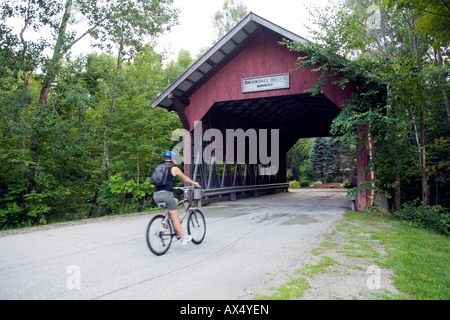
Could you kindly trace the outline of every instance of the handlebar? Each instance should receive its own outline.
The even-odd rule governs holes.
[[[187,186],[189,187],[173,187],[174,190],[180,190],[187,191],[192,190],[196,187],[192,186]],[[200,187],[199,189],[201,189]]]
[[[195,197],[196,200],[199,195],[194,192],[194,190],[196,190],[200,191],[200,195],[201,195],[201,187],[197,188],[195,186],[191,185],[192,186],[182,187],[173,187],[174,190],[182,190],[184,194],[185,200],[187,199],[189,202],[190,204]],[[190,191],[192,192],[189,192]]]

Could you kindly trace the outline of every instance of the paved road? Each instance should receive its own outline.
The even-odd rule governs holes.
[[[207,236],[201,245],[173,243],[167,255],[157,257],[148,250],[144,237],[147,223],[155,213],[117,217],[67,225],[53,226],[16,234],[0,233],[0,299],[173,299],[242,300],[251,299],[262,290],[283,282],[288,274],[307,258],[309,250],[323,239],[332,226],[341,219],[344,212],[350,208],[350,201],[344,197],[346,192],[307,190],[246,199],[233,202],[225,202],[203,207],[207,225]]]

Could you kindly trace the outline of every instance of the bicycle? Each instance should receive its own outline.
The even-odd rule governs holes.
[[[169,249],[174,237],[179,238],[177,233],[170,218],[169,212],[167,212],[163,215],[157,215],[149,222],[146,233],[147,244],[150,250],[156,255],[164,255]],[[203,213],[197,208],[191,207],[192,201],[192,195],[189,195],[189,191],[193,191],[194,187],[190,186],[191,187],[174,187],[175,190],[182,190],[184,193],[184,199],[178,202],[177,207],[181,206],[187,203],[184,213],[179,218],[181,224],[186,216],[188,216],[187,225],[187,233],[192,236],[192,242],[198,245],[204,240],[206,233],[206,225]],[[166,203],[156,203],[161,208],[166,208]]]

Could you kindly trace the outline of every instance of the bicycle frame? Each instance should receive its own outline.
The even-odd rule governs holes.
[[[186,203],[188,204],[184,211],[179,217],[180,224],[181,223],[182,223],[187,214],[192,208],[191,204],[192,202],[190,197],[188,194],[188,192],[193,190],[193,187],[175,187],[172,189],[177,190],[182,190],[184,194],[184,199],[178,202],[177,204],[177,208]],[[162,223],[165,224],[169,219],[170,221],[170,215],[168,211],[167,211],[165,215],[165,218]],[[177,234],[175,230],[172,236],[176,236]]]
[[[157,215],[149,222],[146,234],[148,246],[153,253],[157,255],[161,255],[167,252],[172,242],[173,237],[179,238],[178,234],[175,229],[168,210],[163,214]],[[187,233],[192,236],[191,241],[195,244],[199,244],[204,240],[206,229],[206,225],[204,217],[200,210],[192,206],[192,199],[188,192],[193,190],[193,187],[179,187],[173,189],[182,190],[184,193],[184,199],[177,203],[177,207],[185,206],[185,210],[178,218],[181,224],[187,216]],[[158,203],[158,206],[163,207],[162,203]]]

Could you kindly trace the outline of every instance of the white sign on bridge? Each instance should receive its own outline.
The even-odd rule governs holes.
[[[242,93],[256,92],[261,91],[271,90],[284,89],[289,88],[289,73],[284,73],[286,74],[281,74],[265,76],[258,77],[246,78],[242,79]]]

